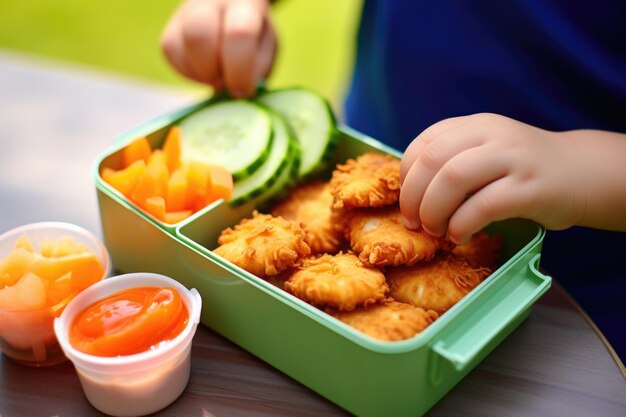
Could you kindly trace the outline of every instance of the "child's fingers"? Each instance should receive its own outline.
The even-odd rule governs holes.
[[[499,156],[488,144],[482,146],[471,148],[458,154],[445,163],[441,169],[437,172],[425,190],[419,210],[420,221],[425,230],[436,236],[443,236],[446,232],[449,220],[470,194],[476,192],[487,185],[504,177],[508,171],[508,166],[503,157]]]
[[[246,97],[255,93],[256,85],[255,73],[256,69],[255,59],[263,26],[263,15],[259,10],[259,5],[254,2],[237,1],[228,3],[224,17],[223,39],[221,53],[225,86],[234,97]]]
[[[258,81],[266,78],[270,73],[276,52],[276,42],[277,44],[276,35],[273,26],[268,18],[266,18],[264,24],[264,28],[262,33],[256,62],[255,81]]]
[[[161,46],[164,54],[172,66],[179,72],[186,77],[192,79],[196,79],[195,74],[187,63],[184,42],[182,36],[182,22],[178,11],[176,15],[171,19],[163,33],[161,41]]]
[[[519,217],[526,212],[526,204],[531,197],[527,188],[522,187],[509,175],[486,186],[473,195],[462,204],[450,219],[447,234],[449,239],[458,244],[466,243],[472,235],[492,222],[505,219]]]
[[[421,153],[415,156],[414,161],[406,174],[400,190],[400,205],[407,227],[417,228],[421,226],[419,211],[425,191],[434,177],[447,161],[459,153],[482,144],[483,140],[481,131],[459,130],[451,129],[444,135],[440,136],[421,148]]]
[[[452,131],[463,127],[472,121],[472,116],[465,116],[446,119],[432,125],[423,131],[416,139],[411,142],[405,151],[401,162],[400,177],[402,184],[410,168],[413,164],[418,156],[422,153],[423,149],[435,140],[451,132]]]
[[[181,11],[182,29],[182,36],[186,53],[187,63],[200,81],[215,86],[221,77],[219,57],[219,47],[221,27],[220,18],[221,11],[217,3],[205,1],[187,2]]]

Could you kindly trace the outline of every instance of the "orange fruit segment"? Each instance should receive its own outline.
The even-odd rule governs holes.
[[[22,248],[29,252],[34,252],[34,248],[30,240],[27,235],[21,235],[18,239],[14,245],[14,249],[21,248]]]
[[[64,298],[57,303],[53,305],[49,308],[50,315],[53,317],[59,317],[64,309],[67,305],[81,290],[73,290]]]
[[[31,267],[31,271],[33,272],[48,282],[53,282],[56,278],[71,272],[71,283],[73,288],[79,288],[83,289],[100,280],[104,274],[104,270],[97,256],[93,253],[82,253],[51,258],[44,257],[36,261]]]
[[[62,236],[54,241],[48,238],[44,238],[39,247],[41,255],[45,257],[58,257],[81,253],[90,252],[90,249],[86,246],[78,243],[70,236]]]
[[[216,165],[210,165],[211,188],[211,192],[212,196],[216,199],[223,199],[228,200],[232,196],[233,188],[233,178],[231,173],[226,169],[220,166]]]
[[[146,203],[146,210],[156,218],[161,221],[165,221],[166,208],[165,199],[159,196],[155,196],[147,198]]]
[[[124,166],[127,167],[136,161],[143,160],[146,164],[151,154],[151,147],[146,137],[142,137],[134,140],[129,145],[124,148],[123,153]]]
[[[72,274],[73,273],[69,272],[51,282],[48,287],[47,294],[47,305],[51,306],[57,304],[73,292],[72,285],[72,280],[71,278]]]
[[[46,305],[46,286],[41,278],[34,273],[28,272],[23,275],[15,285],[5,288],[0,290],[0,310],[17,311],[29,311],[43,309]]]
[[[190,210],[183,210],[181,211],[166,212],[165,215],[165,219],[164,221],[169,224],[174,224],[179,222],[185,219],[193,214],[194,213]]]
[[[4,258],[0,260],[0,310],[21,311],[31,311],[47,308],[47,313],[54,317],[58,316],[69,302],[82,290],[101,279],[105,273],[104,268],[97,256],[88,246],[77,241],[71,236],[61,236],[53,240],[45,236],[41,241],[36,252],[31,240],[25,235],[21,235],[17,240],[12,251]],[[18,325],[28,332],[29,324],[20,318]]]
[[[167,192],[167,186],[169,178],[169,171],[167,166],[167,162],[165,153],[161,150],[155,150],[150,157],[146,170],[152,173],[156,181],[158,196],[165,197]]]
[[[165,155],[167,166],[170,172],[172,172],[178,168],[181,164],[181,155],[180,132],[180,127],[174,125],[169,131],[163,146],[163,151]]]
[[[122,193],[125,197],[130,197],[146,168],[146,164],[142,159],[134,162],[129,166],[121,170],[116,171],[109,168],[104,168],[101,175],[102,175],[103,180]]]
[[[73,238],[69,236],[61,236],[53,242],[52,247],[52,257],[58,257],[89,252],[91,250],[86,246],[78,242]]]
[[[176,223],[217,200],[231,198],[233,190],[233,179],[231,173],[223,167],[196,161],[183,163],[181,159],[181,129],[177,126],[172,126],[169,131],[161,149],[151,150],[149,142],[146,138],[138,138],[123,149],[124,168],[117,170],[106,167],[101,170],[102,179],[115,188],[146,212],[161,221],[168,223]],[[163,211],[163,200],[166,207]]]
[[[133,191],[130,197],[132,201],[145,210],[147,203],[147,199],[153,196],[158,196],[157,180],[153,174],[150,171],[146,170],[142,175],[139,180],[137,185]]]
[[[22,247],[18,247],[11,251],[4,259],[0,260],[0,288],[2,288],[15,285],[21,277],[25,274],[36,259],[35,255]]]
[[[177,168],[171,175],[169,179],[166,200],[166,205],[167,211],[173,212],[183,210],[186,208],[186,199],[188,188],[188,184],[186,175],[186,170],[183,168]]]
[[[72,287],[72,273],[70,272],[57,279],[49,285],[47,295],[47,305],[50,306],[49,309],[50,314],[54,317],[59,317],[65,307],[82,289]]]
[[[53,255],[54,248],[53,247],[53,243],[50,238],[45,237],[39,245],[39,251],[42,256],[47,257],[52,257]]]
[[[211,180],[210,176],[211,172],[209,167],[205,164],[195,161],[190,161],[187,167],[187,176],[188,188],[186,202],[186,207],[188,207],[195,211],[199,205],[206,203],[210,190]]]

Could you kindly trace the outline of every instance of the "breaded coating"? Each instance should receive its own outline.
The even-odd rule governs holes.
[[[343,242],[342,232],[335,227],[337,214],[331,208],[333,200],[328,182],[314,182],[295,187],[290,194],[271,210],[273,216],[281,216],[288,220],[293,220],[302,223],[309,234],[310,245],[313,253],[334,253],[338,252]]]
[[[331,192],[334,197],[333,207],[337,209],[348,208],[381,207],[397,203],[400,191],[400,161],[392,156],[375,153],[366,153],[355,159],[350,159],[344,164],[338,164],[332,175],[331,183]]]
[[[437,257],[429,262],[409,267],[400,267],[392,269],[386,271],[386,277],[390,290],[389,295],[398,301],[408,303],[427,310],[432,309],[441,315],[450,308],[493,272],[488,268],[471,266],[464,259],[451,255]]]
[[[230,228],[223,231],[218,239],[219,246],[213,252],[221,256],[249,272],[260,277],[277,274],[292,266],[301,258],[311,253],[307,235],[303,228],[296,222],[291,221],[265,214],[260,214],[255,211],[252,218],[243,219],[234,229]]]
[[[387,341],[396,341],[410,338],[420,333],[440,316],[433,310],[427,310],[404,303],[401,303],[390,299],[390,300],[380,304],[375,304],[365,308],[356,309],[350,312],[331,311],[327,311],[329,314],[356,329],[376,339]]]
[[[285,290],[299,298],[313,305],[331,307],[344,311],[349,311],[358,306],[367,306],[385,298],[388,288],[383,273],[377,269],[363,265],[356,255],[349,253],[340,253],[334,256],[325,254],[318,258],[305,260],[296,272],[285,283]]]
[[[346,237],[350,242],[352,250],[359,254],[360,261],[373,266],[395,266],[404,265],[411,266],[418,262],[432,259],[438,250],[451,248],[451,244],[443,239],[434,237],[421,230],[417,231],[408,229],[403,225],[401,212],[398,206],[394,206],[378,209],[366,209],[354,210],[346,217]]]
[[[495,270],[498,266],[499,258],[502,252],[503,246],[502,236],[498,234],[490,235],[484,231],[479,231],[471,237],[470,241],[465,244],[457,246],[452,250],[452,253],[464,259],[473,266],[478,266],[487,267]]]

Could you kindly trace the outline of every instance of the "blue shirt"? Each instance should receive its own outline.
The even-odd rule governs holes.
[[[425,128],[445,118],[483,112],[494,112],[547,130],[600,129],[626,133],[626,1],[600,0],[589,2],[567,0],[541,1],[526,0],[482,1],[439,0],[435,1],[398,0],[365,0],[358,39],[357,58],[352,82],[346,102],[346,117],[349,125],[402,150]],[[626,334],[623,330],[626,312],[626,234],[577,228],[561,232],[549,232],[544,242],[541,265],[568,289],[605,334],[622,359],[626,358]]]

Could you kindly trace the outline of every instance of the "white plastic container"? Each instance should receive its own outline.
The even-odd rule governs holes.
[[[15,361],[22,364],[33,366],[51,366],[66,360],[54,334],[53,325],[54,317],[48,308],[38,310],[22,311],[9,311],[0,309],[0,350]],[[109,275],[111,270],[111,263],[109,255],[104,245],[94,234],[83,228],[73,224],[61,222],[39,222],[25,225],[12,229],[0,235],[0,259],[5,258],[14,248],[15,244],[21,236],[26,235],[38,253],[41,244],[46,240],[54,241],[61,237],[71,237],[77,242],[85,245],[91,249],[98,258],[103,268],[103,276],[95,277],[94,281],[103,279]]]
[[[179,397],[187,385],[190,374],[190,357],[191,343],[200,319],[201,305],[201,298],[196,289],[189,290],[177,281],[163,275],[148,273],[132,273],[109,278],[92,286],[77,296],[66,308],[60,317],[55,320],[54,327],[56,335],[65,354],[74,364],[87,398],[94,407],[103,412],[115,416],[138,416],[153,413],[166,407]],[[152,350],[135,354],[115,357],[104,357],[87,354],[77,350],[69,343],[69,329],[77,314],[93,303],[120,291],[131,288],[149,286],[175,289],[180,295],[189,313],[189,321],[184,330],[175,338]]]

